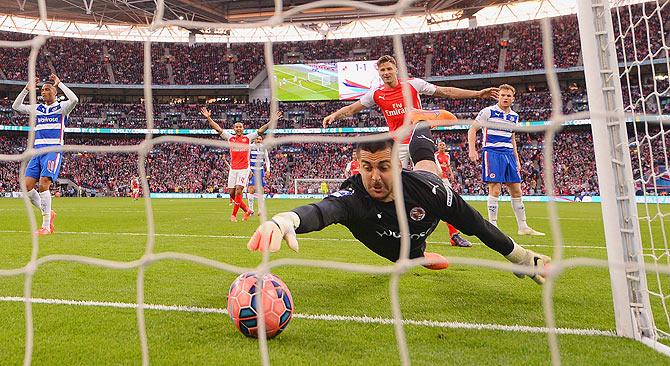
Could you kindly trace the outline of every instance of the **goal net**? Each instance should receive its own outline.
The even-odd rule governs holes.
[[[553,141],[565,122],[582,118],[591,118],[608,253],[607,261],[578,256],[564,259],[565,245],[555,200],[550,200],[547,205],[553,240],[553,256],[553,263],[542,291],[545,327],[535,327],[531,331],[547,334],[552,364],[562,364],[558,334],[583,334],[557,327],[556,283],[567,270],[577,267],[596,267],[610,271],[617,335],[639,340],[670,356],[670,348],[664,345],[670,336],[669,298],[670,294],[670,254],[668,213],[666,180],[670,180],[668,169],[668,115],[670,111],[668,76],[670,62],[667,30],[670,8],[667,1],[656,0],[640,5],[623,1],[577,0],[577,8],[590,111],[565,116],[554,58],[555,47],[551,21],[546,19],[541,22],[544,68],[552,99],[551,123],[540,126],[516,126],[514,131],[543,134],[543,174],[547,195],[555,196]],[[427,263],[425,259],[409,260],[408,222],[403,201],[394,201],[402,236],[401,259],[392,265],[374,266],[327,260],[276,259],[266,252],[255,268],[245,268],[193,254],[155,251],[156,234],[145,164],[147,156],[154,146],[165,143],[194,144],[230,149],[227,141],[171,136],[154,136],[151,131],[154,126],[151,49],[152,41],[150,37],[144,44],[144,96],[147,134],[140,144],[125,146],[68,145],[40,150],[49,151],[104,153],[135,153],[146,208],[147,238],[143,257],[133,261],[103,260],[84,256],[53,254],[39,256],[42,241],[33,234],[31,258],[24,266],[0,270],[0,276],[24,276],[25,336],[24,364],[31,364],[34,349],[33,278],[43,265],[54,262],[69,262],[122,270],[136,270],[136,315],[142,364],[150,364],[150,344],[145,319],[145,283],[147,266],[160,261],[181,261],[236,273],[253,270],[262,273],[285,266],[301,266],[388,275],[392,321],[385,323],[393,326],[400,364],[409,365],[412,352],[407,341],[406,326],[413,323],[404,318],[400,302],[401,276],[410,269]],[[164,0],[158,0],[153,25],[157,30],[170,25],[191,29],[247,29],[254,26],[271,28],[287,18],[280,0],[272,19],[256,24],[223,24],[164,19]],[[264,142],[267,149],[294,142],[350,144],[362,141],[389,138],[389,134],[356,136],[294,135],[275,136],[272,132],[277,126],[275,119]],[[30,132],[26,151],[20,154],[0,154],[1,162],[20,162],[20,182],[32,232],[38,229],[27,194],[23,172],[29,159],[39,153],[32,148],[35,136]],[[39,51],[47,37],[38,36],[28,41],[0,41],[3,50],[30,49],[28,79],[34,80]],[[507,263],[463,256],[449,257],[450,263],[510,272],[521,269]],[[343,5],[374,11],[383,16],[398,16],[413,2],[401,0],[393,5],[379,6],[364,2],[342,1]],[[401,78],[408,78],[408,66],[406,62],[401,35],[393,35],[391,39]],[[270,353],[262,322],[258,345],[262,365],[270,365]],[[269,37],[264,46],[265,65],[269,76],[273,76],[273,43]],[[334,1],[315,1],[293,9],[291,14],[333,5]],[[295,191],[323,182],[337,184],[326,180],[297,179],[293,182]],[[274,77],[268,77],[273,95],[269,115],[274,115],[278,109]],[[42,21],[48,22],[48,11],[45,0],[39,0]],[[395,189],[402,190],[399,167],[394,166]],[[325,76],[309,73],[308,80],[325,84]],[[269,220],[262,196],[259,202],[262,221]],[[405,119],[406,128],[393,135],[403,137],[409,133],[409,118]],[[491,330],[524,331],[523,327],[502,327]],[[30,94],[30,103],[35,105],[37,98],[34,89]],[[457,123],[470,125],[473,119],[465,118]],[[29,125],[35,130],[35,117],[32,113]],[[410,90],[404,88],[405,100],[409,102]],[[463,324],[449,324],[456,329]]]
[[[317,83],[322,86],[328,86],[328,85],[331,81],[330,76],[326,75],[320,73],[310,72],[308,74],[308,81],[312,82]]]

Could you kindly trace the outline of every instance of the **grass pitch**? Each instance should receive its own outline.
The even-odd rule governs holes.
[[[321,83],[310,81],[309,76],[302,65],[275,65],[274,73],[277,78],[277,97],[279,101],[298,101],[339,100],[338,79],[334,77],[324,85]]]
[[[402,276],[400,290],[404,319],[505,325],[544,326],[540,287],[528,279],[520,280],[509,273],[475,266],[452,265],[448,270],[436,272],[417,267]],[[51,304],[33,304],[35,332],[34,364],[138,364],[141,358],[135,312],[132,308]],[[68,254],[123,261],[137,260],[144,254],[147,229],[143,202],[126,199],[54,199],[57,234],[40,239],[38,255]],[[271,363],[278,365],[349,365],[400,364],[392,324],[294,318],[284,333],[269,342]],[[156,229],[155,251],[188,253],[240,266],[257,266],[261,256],[246,251],[246,239],[259,223],[256,218],[247,223],[228,223],[230,209],[226,200],[152,200]],[[258,342],[240,335],[225,314],[145,310],[151,363],[158,364],[260,364]],[[405,329],[412,362],[416,365],[545,365],[550,363],[546,334],[406,325]],[[388,276],[293,266],[274,270],[291,288],[298,314],[391,318]],[[59,261],[38,267],[32,288],[34,298],[127,303],[136,303],[136,270],[113,270]],[[225,309],[227,288],[237,275],[181,261],[154,262],[145,271],[145,303]],[[554,299],[558,326],[566,328],[614,330],[609,275],[605,268],[579,268],[567,271],[558,281]],[[604,336],[559,335],[563,363],[567,365],[657,365],[668,364],[668,358],[633,340]],[[294,253],[285,247],[271,258],[309,258],[388,266],[388,262],[363,247],[341,226],[332,226],[322,231],[301,236],[301,253]],[[566,257],[606,258],[599,204],[559,203]],[[31,248],[27,215],[21,200],[1,199],[0,210],[0,269],[23,267],[30,258]],[[24,304],[19,302],[0,301],[0,365],[14,365],[22,363],[25,337]],[[429,249],[444,255],[503,260],[498,254],[480,244],[472,248],[452,248],[446,244],[446,228],[442,224],[429,240]],[[537,229],[550,233],[545,204],[526,203],[529,223]],[[18,297],[23,295],[24,276],[0,277],[0,297]],[[551,255],[551,237],[512,237],[538,251]],[[515,224],[510,205],[502,203],[499,221],[504,232],[515,233]],[[270,214],[307,202],[268,200]],[[656,308],[657,324],[664,324],[665,314]],[[660,228],[654,225],[651,232],[660,237]],[[479,210],[485,209],[483,203],[474,203]]]

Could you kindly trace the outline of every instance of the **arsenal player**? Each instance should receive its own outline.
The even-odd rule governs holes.
[[[352,154],[352,159],[351,161],[347,163],[345,170],[345,175],[347,178],[360,173],[359,169],[360,165],[356,157],[356,153],[355,150]]]
[[[234,134],[231,134],[220,127],[211,117],[212,113],[205,106],[201,110],[201,114],[206,117],[210,126],[223,138],[230,142],[230,153],[231,157],[230,168],[228,176],[228,186],[229,192],[233,198],[234,204],[233,210],[230,218],[231,222],[237,222],[237,214],[240,207],[244,212],[243,220],[246,221],[254,212],[246,206],[242,198],[243,191],[249,177],[250,157],[250,143],[265,132],[272,121],[270,121],[262,126],[254,132],[244,135],[244,125],[239,122],[234,124]],[[281,118],[281,112],[277,112],[274,118],[277,119]]]
[[[445,186],[452,188],[451,182],[454,180],[454,175],[450,165],[450,156],[446,149],[446,145],[443,141],[438,144],[438,150],[435,154],[435,159],[439,168],[440,176]],[[452,246],[465,247],[471,247],[472,245],[468,240],[462,237],[457,229],[447,222],[446,222],[449,232],[450,242]]]

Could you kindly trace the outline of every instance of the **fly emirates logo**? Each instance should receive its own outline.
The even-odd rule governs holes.
[[[386,116],[388,117],[392,117],[404,115],[407,111],[407,110],[403,105],[402,103],[392,103],[391,108],[393,109],[388,109],[384,110]]]

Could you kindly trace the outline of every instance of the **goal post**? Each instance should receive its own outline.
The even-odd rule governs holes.
[[[608,0],[577,0],[579,29],[584,66],[598,179],[602,202],[601,204],[608,258],[617,335],[637,339],[670,356],[670,348],[659,343],[649,298],[633,175],[623,98],[611,10]]]
[[[327,76],[320,73],[309,72],[308,75],[308,81],[312,82],[317,83],[322,86],[326,86],[326,84],[330,82],[330,77]]]
[[[320,179],[318,178],[295,178],[294,181],[294,193],[298,194],[298,188],[302,183],[309,184],[315,184],[319,185],[323,182],[329,183],[329,188],[333,184],[337,184],[338,188],[341,183],[347,179],[337,178]]]

